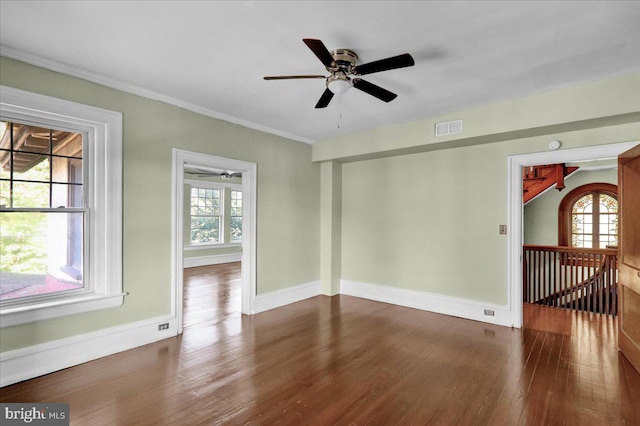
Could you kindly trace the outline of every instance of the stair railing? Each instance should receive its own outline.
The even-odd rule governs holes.
[[[617,292],[617,249],[586,249],[571,247],[531,245],[524,245],[523,250],[523,302],[528,303],[534,303],[553,307],[615,315],[618,307]]]

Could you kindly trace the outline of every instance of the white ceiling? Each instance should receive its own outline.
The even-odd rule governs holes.
[[[171,102],[186,108],[306,142],[446,113],[501,100],[640,70],[640,1],[539,1],[464,1],[394,2],[368,1],[317,2],[259,1],[209,2],[151,1],[0,1],[0,38],[1,54],[58,69],[115,87]],[[288,74],[327,74],[322,64],[303,43],[302,38],[320,38],[329,49],[340,47],[354,49],[363,63],[407,52],[415,57],[416,66],[369,75],[363,78],[400,95],[388,104],[354,89],[334,99],[326,110],[313,109],[324,89],[324,80],[263,81],[262,76]]]

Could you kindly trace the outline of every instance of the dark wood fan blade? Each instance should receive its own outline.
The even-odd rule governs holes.
[[[313,52],[326,67],[332,67],[336,65],[333,58],[328,50],[321,40],[315,39],[308,39],[303,39],[303,41]]]
[[[378,72],[411,66],[416,65],[411,55],[407,53],[400,55],[364,64],[356,66],[354,74],[360,75],[364,75]]]
[[[389,102],[396,98],[397,94],[391,92],[383,88],[371,83],[361,79],[353,79],[353,87],[364,92],[373,96],[385,102]]]
[[[327,77],[320,75],[292,75],[288,76],[267,76],[263,77],[265,81],[266,80],[275,80],[294,79],[320,79],[320,78],[324,79]]]
[[[323,108],[327,107],[334,95],[333,91],[332,93],[327,87],[322,95],[320,99],[316,105],[315,108]]]

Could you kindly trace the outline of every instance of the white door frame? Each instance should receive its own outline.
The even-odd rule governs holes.
[[[177,319],[178,334],[182,333],[183,325],[183,284],[184,200],[184,170],[185,164],[194,165],[202,169],[230,170],[236,172],[242,172],[243,214],[242,222],[243,232],[242,245],[241,288],[242,314],[253,314],[256,292],[256,235],[257,165],[253,163],[173,148],[172,156],[172,264],[171,303],[172,315]]]
[[[526,166],[606,159],[612,159],[640,143],[636,141],[570,149],[508,156],[508,212],[507,223],[509,231],[507,252],[508,260],[508,287],[507,291],[512,317],[513,327],[522,328],[522,272],[523,232],[522,171],[522,167]]]

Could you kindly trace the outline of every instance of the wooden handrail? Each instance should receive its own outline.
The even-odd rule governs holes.
[[[546,251],[564,253],[577,253],[594,254],[613,255],[617,255],[618,251],[617,249],[601,249],[583,248],[563,246],[534,245],[523,245],[523,249],[527,250]]]

